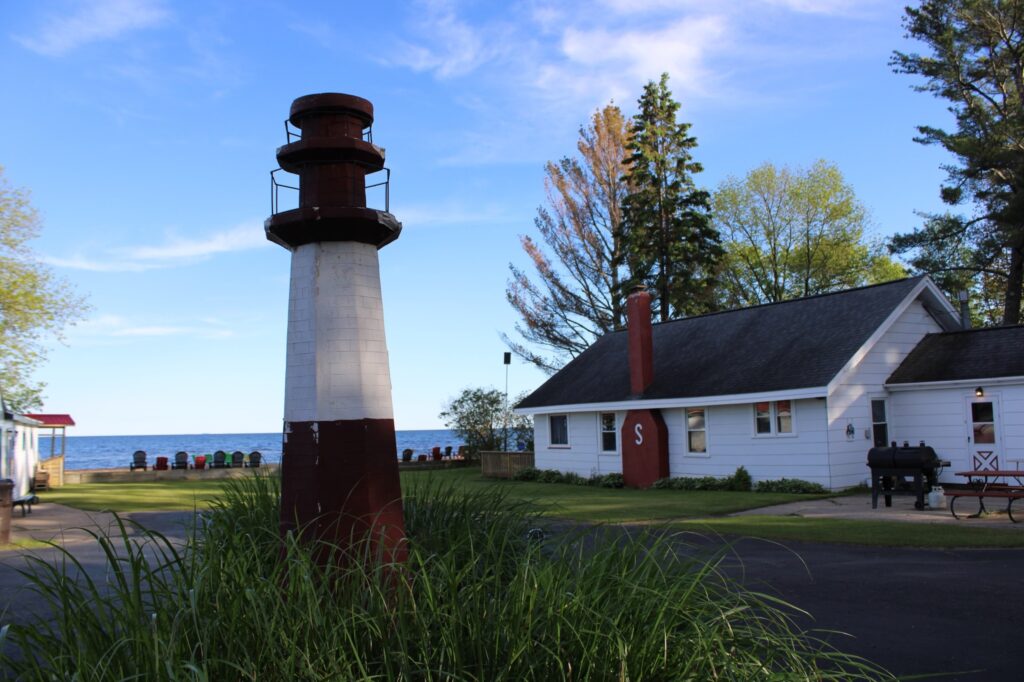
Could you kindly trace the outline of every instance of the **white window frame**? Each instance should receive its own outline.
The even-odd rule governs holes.
[[[869,418],[871,426],[870,435],[871,442],[873,447],[887,447],[894,440],[891,426],[889,397],[882,395],[868,396],[869,412]],[[887,437],[886,442],[881,445],[875,444],[875,427],[879,424],[885,424]],[[879,401],[883,403],[883,408],[885,412],[885,422],[876,422],[874,416],[874,401]]]
[[[620,436],[619,431],[619,422],[617,413],[613,412],[600,412],[597,414],[598,444],[598,450],[599,454],[610,455],[614,455],[619,453]],[[603,418],[606,414],[612,416],[613,427],[611,432],[615,437],[615,448],[611,450],[604,449],[604,435],[609,432],[603,428]]]
[[[569,423],[568,414],[552,414],[548,416],[548,438],[549,448],[565,449],[569,449],[571,441],[569,430]],[[564,418],[566,427],[565,430],[566,441],[564,444],[560,443],[557,444],[553,442],[552,435],[551,420],[557,418]]]
[[[797,423],[797,412],[796,407],[797,401],[793,399],[785,399],[773,401],[759,401],[751,404],[752,430],[752,436],[755,438],[779,438],[796,437],[798,434]],[[770,431],[765,433],[758,433],[757,428],[757,403],[769,402],[769,419]],[[777,404],[780,402],[788,402],[790,406],[790,418],[791,430],[788,432],[778,432],[778,409]]]
[[[683,423],[686,449],[684,454],[686,457],[703,458],[710,458],[709,423],[709,408],[706,406],[692,406],[683,408]],[[704,432],[705,444],[705,448],[704,452],[695,452],[690,450],[690,440],[689,436],[690,432],[688,415],[687,411],[693,409],[699,409],[703,411],[704,415],[704,429],[694,429],[694,431],[702,430]]]

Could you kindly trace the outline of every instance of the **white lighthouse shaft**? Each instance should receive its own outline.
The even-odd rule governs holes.
[[[334,241],[305,244],[293,250],[289,302],[284,422],[312,422],[369,419],[393,419],[390,373],[385,336],[377,246],[360,242]]]

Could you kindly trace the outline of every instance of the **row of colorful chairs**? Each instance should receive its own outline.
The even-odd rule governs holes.
[[[259,451],[253,451],[247,457],[242,451],[235,451],[229,456],[222,449],[214,452],[208,468],[258,468],[261,464],[262,456]],[[188,452],[180,451],[175,454],[174,461],[170,463],[169,469],[205,469],[207,463],[205,455],[196,455],[194,464],[190,464]],[[139,450],[133,453],[132,461],[129,466],[131,472],[137,469],[145,470],[148,468],[147,455],[145,451]],[[153,466],[153,470],[164,470],[168,468],[168,457],[157,457],[156,462]]]

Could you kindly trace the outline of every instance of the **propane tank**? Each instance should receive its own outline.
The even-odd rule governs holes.
[[[946,506],[946,502],[943,489],[940,485],[934,485],[928,495],[928,506],[932,509],[944,509]]]

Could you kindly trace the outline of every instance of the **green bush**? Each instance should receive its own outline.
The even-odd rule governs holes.
[[[729,490],[732,483],[732,478],[719,478],[712,476],[706,476],[702,477],[680,477],[660,479],[651,486],[660,489],[666,489],[692,491],[714,491]]]
[[[754,487],[755,492],[787,493],[798,494],[816,494],[829,493],[828,489],[819,484],[799,479],[782,478],[775,480],[767,480],[759,481]]]
[[[564,482],[564,475],[562,472],[555,470],[540,470],[537,481],[541,483],[560,483]]]
[[[512,480],[521,481],[536,481],[538,478],[541,471],[534,467],[526,467],[516,472],[511,476]]]
[[[617,489],[624,487],[624,481],[621,473],[609,473],[602,475],[594,475],[587,479],[587,484],[597,487]]]
[[[710,555],[680,549],[679,538],[661,533],[625,534],[603,542],[588,531],[561,531],[549,541],[530,540],[539,522],[533,511],[489,489],[467,494],[432,482],[411,486],[403,500],[409,559],[401,566],[389,565],[357,546],[344,563],[319,561],[340,548],[278,536],[279,488],[271,482],[240,478],[183,548],[159,534],[121,522],[118,533],[94,536],[106,565],[106,580],[75,579],[79,565],[69,551],[55,545],[57,560],[29,556],[27,574],[45,611],[0,629],[0,667],[9,678],[27,682],[137,680],[160,682],[220,680],[468,680],[653,680],[844,680],[895,679],[869,662],[839,653],[820,636],[797,627],[799,612],[778,600],[748,590],[718,569],[728,550]]]
[[[752,480],[748,471],[742,465],[736,469],[733,475],[729,480],[728,486],[728,490],[743,492],[748,492],[752,490]]]

